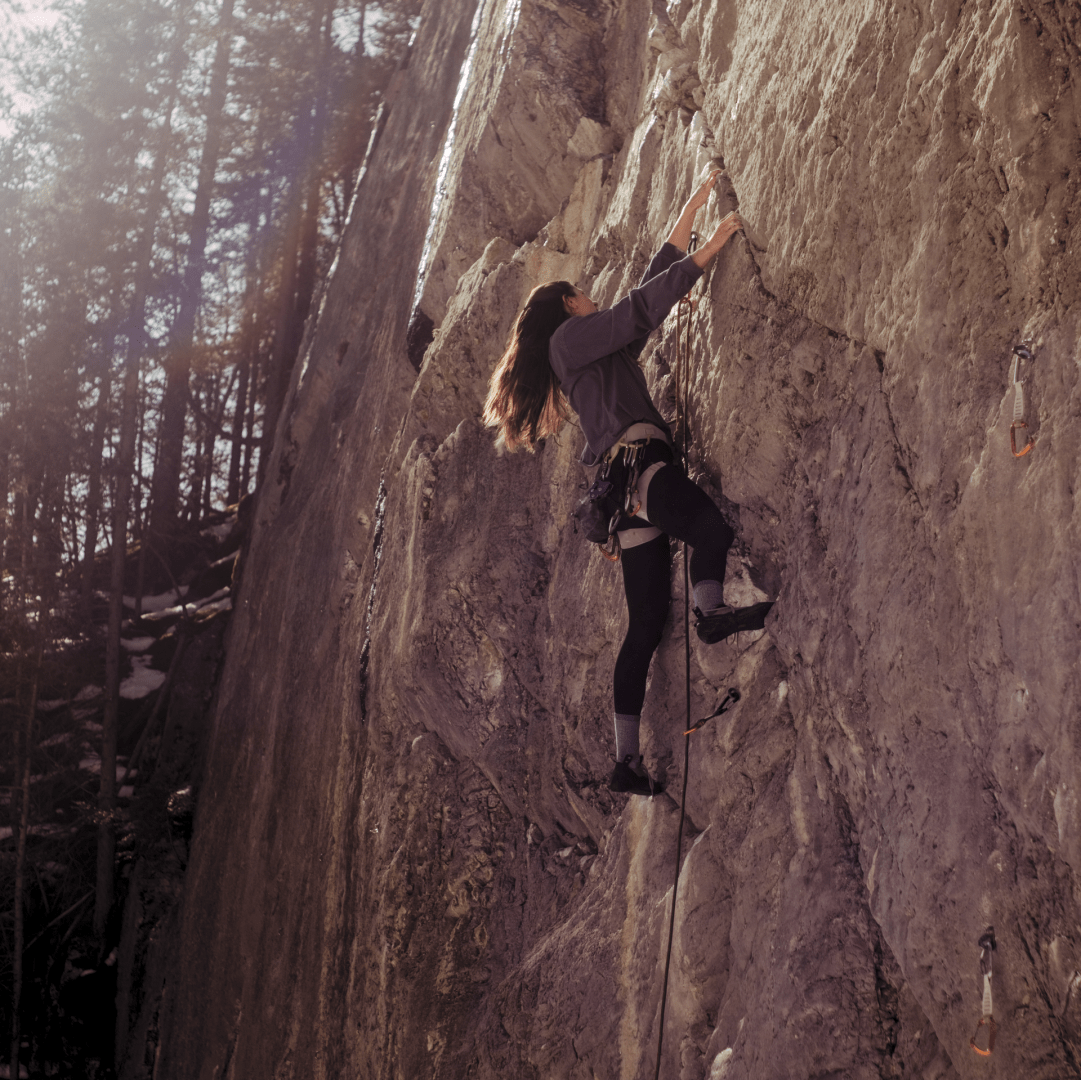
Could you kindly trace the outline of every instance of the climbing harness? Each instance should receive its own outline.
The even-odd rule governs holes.
[[[646,450],[651,442],[662,433],[650,424],[639,423],[631,426],[622,438],[606,451],[587,495],[572,514],[588,540],[599,545],[602,554],[612,562],[620,558],[620,543],[617,531],[622,518],[634,518],[641,508],[638,486],[645,463]],[[657,432],[638,438],[627,438],[628,434],[636,434],[643,429]]]
[[[714,712],[707,716],[696,721],[684,734],[688,736],[692,734],[703,726],[710,720],[726,712],[730,706],[736,704],[742,698],[739,690],[733,687],[729,689],[717,708]]]
[[[1014,457],[1019,458],[1029,453],[1035,443],[1031,435],[1027,435],[1027,442],[1019,451],[1017,447],[1016,434],[1019,429],[1027,432],[1027,425],[1025,419],[1024,385],[1021,375],[1021,366],[1023,361],[1032,361],[1032,352],[1023,345],[1014,346],[1010,374],[1010,381],[1015,391],[1013,418],[1010,428],[1010,445]]]
[[[979,1056],[989,1057],[994,1049],[996,1033],[996,1025],[993,1017],[991,981],[992,977],[992,955],[996,945],[993,927],[988,927],[980,937],[977,944],[980,949],[980,969],[983,985],[982,1016],[970,1041],[970,1046]],[[978,1044],[980,1028],[988,1027],[987,1048],[983,1050]]]

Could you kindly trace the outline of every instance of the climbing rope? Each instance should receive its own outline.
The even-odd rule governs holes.
[[[686,720],[684,764],[675,868],[659,1022],[658,1043],[654,1080],[659,1080],[663,1044],[664,1024],[673,940],[678,883],[681,864],[682,836],[686,815],[686,797],[688,784],[690,735],[709,720],[723,713],[741,697],[737,689],[730,689],[714,713],[696,722],[691,722],[690,629],[690,588],[688,547],[683,544],[684,625],[685,647]],[[677,308],[677,354],[675,375],[676,385],[677,426],[682,428],[682,456],[685,475],[689,473],[687,401],[689,394],[691,341],[691,316],[698,302],[688,294],[679,301]],[[698,236],[692,232],[688,252],[693,252],[697,246]]]
[[[677,426],[682,428],[683,468],[686,476],[689,470],[688,456],[687,389],[689,378],[691,317],[697,303],[688,293],[677,304],[677,351],[675,377],[676,387]],[[657,1055],[654,1080],[658,1080],[660,1073],[667,994],[674,929],[678,881],[679,875],[689,767],[689,750],[690,738],[688,733],[685,737],[684,765],[675,869],[659,1023]],[[684,616],[686,703],[686,725],[691,728],[689,615],[690,609],[689,557],[686,543],[683,552]],[[698,235],[692,232],[688,253],[693,252],[697,245]]]
[[[677,303],[677,319],[675,383],[676,408],[677,412],[677,428],[681,428],[682,432],[684,472],[687,473],[689,467],[687,458],[688,442],[688,411],[690,371],[692,316],[697,307],[697,300],[689,292]],[[692,233],[688,247],[688,255],[697,249],[698,233]]]
[[[996,947],[993,927],[988,927],[979,939],[977,944],[980,949],[980,969],[983,982],[982,1014],[975,1032],[970,1040],[970,1046],[979,1056],[989,1057],[995,1048],[996,1026],[993,1016],[991,981],[992,977],[992,954]],[[988,1030],[987,1049],[982,1049],[978,1044],[980,1029],[986,1026]]]
[[[1025,409],[1023,380],[1021,376],[1021,361],[1032,361],[1032,355],[1029,349],[1022,345],[1014,346],[1010,374],[1010,381],[1015,391],[1013,419],[1010,428],[1010,445],[1014,457],[1019,458],[1029,453],[1034,445],[1034,439],[1029,435],[1026,443],[1019,451],[1017,447],[1016,434],[1018,430],[1028,430],[1024,417]]]

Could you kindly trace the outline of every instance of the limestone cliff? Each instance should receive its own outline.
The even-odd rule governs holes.
[[[692,651],[692,715],[706,715],[731,685],[743,701],[694,736],[662,1076],[704,1078],[1081,1076],[1081,740],[1079,734],[1079,417],[1081,15],[1063,0],[911,0],[897,4],[778,0],[626,0],[429,0],[399,96],[363,182],[280,426],[234,618],[184,908],[184,955],[169,983],[157,1077],[652,1077],[678,818],[676,801],[610,795],[610,674],[625,621],[619,573],[574,532],[569,515],[585,484],[574,423],[534,455],[500,455],[478,418],[486,382],[523,297],[537,281],[568,276],[608,304],[634,281],[706,165],[724,162],[727,186],[701,226],[737,204],[748,225],[698,288],[690,395],[691,468],[736,527],[727,599],[778,598],[766,633]],[[682,577],[673,575],[673,613],[646,698],[646,759],[678,795],[684,764]],[[968,1048],[982,1008],[976,939],[994,925],[994,1056]],[[656,400],[674,413],[675,326],[665,326],[642,357]],[[1030,348],[1023,365],[1030,454],[1011,454],[1011,348]]]

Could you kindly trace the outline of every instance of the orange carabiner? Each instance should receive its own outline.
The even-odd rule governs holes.
[[[996,1030],[996,1024],[992,1016],[987,1016],[980,1019],[976,1031],[970,1041],[970,1046],[979,1056],[990,1057],[994,1049]],[[987,1025],[989,1029],[988,1046],[986,1050],[980,1048],[977,1044],[977,1039],[981,1027]]]
[[[621,552],[617,534],[612,533],[606,543],[597,545],[602,556],[609,561],[619,561]],[[608,549],[611,544],[611,551]]]
[[[1015,458],[1019,458],[1027,454],[1034,447],[1034,440],[1030,435],[1025,446],[1019,451],[1017,448],[1015,431],[1019,428],[1027,429],[1027,423],[1023,420],[1015,420],[1011,423],[1010,430],[1010,440],[1012,453]]]

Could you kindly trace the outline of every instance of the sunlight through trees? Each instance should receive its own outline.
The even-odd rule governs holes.
[[[125,593],[140,611],[144,578],[168,568],[170,552],[210,514],[253,494],[300,346],[306,319],[332,262],[386,88],[417,27],[420,0],[59,0],[38,20],[32,4],[10,9],[0,30],[0,622],[0,721],[14,750],[2,761],[6,831],[0,834],[0,877],[13,905],[3,923],[5,1002],[15,1055],[42,1055],[18,1017],[48,991],[23,970],[23,950],[77,894],[95,897],[71,916],[102,946],[115,911],[117,728]],[[96,791],[86,785],[81,838],[90,855],[64,859],[66,878],[28,890],[28,869],[36,859],[59,861],[34,828],[54,812],[28,779],[38,767],[34,717],[43,678],[52,697],[75,696],[55,659],[74,646],[92,657],[93,680],[104,687]]]

